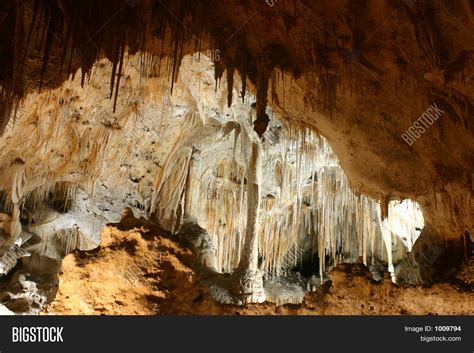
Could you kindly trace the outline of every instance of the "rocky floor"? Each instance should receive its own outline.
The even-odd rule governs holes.
[[[200,276],[194,271],[192,250],[180,244],[179,239],[172,239],[151,225],[133,220],[124,221],[120,225],[104,228],[101,247],[91,252],[76,252],[64,258],[58,295],[42,314],[55,315],[164,315],[168,314],[227,315],[348,315],[408,314],[422,315],[461,314],[474,314],[474,258],[470,260],[451,282],[437,284],[430,287],[399,287],[391,283],[388,278],[378,283],[373,281],[367,268],[361,264],[341,264],[330,272],[331,280],[314,292],[306,295],[304,304],[276,306],[268,303],[243,306],[224,305],[216,302],[211,298],[206,287],[200,284]]]

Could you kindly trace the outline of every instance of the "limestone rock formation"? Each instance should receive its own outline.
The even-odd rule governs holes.
[[[448,278],[471,256],[474,227],[474,129],[470,119],[473,113],[474,45],[474,10],[471,1],[325,1],[291,0],[272,2],[165,0],[130,1],[6,0],[0,6],[0,70],[2,134],[0,138],[0,264],[6,277],[1,298],[10,311],[38,311],[54,297],[62,258],[73,251],[88,251],[100,246],[100,231],[107,224],[121,221],[123,210],[156,223],[167,232],[186,239],[194,249],[202,272],[216,277],[217,289],[243,303],[271,300],[281,303],[277,288],[315,288],[325,281],[330,270],[341,262],[355,262],[360,257],[378,280],[388,271],[393,282],[409,284],[431,283]],[[10,289],[28,287],[37,297],[28,300]],[[306,273],[308,279],[295,278],[294,271]]]

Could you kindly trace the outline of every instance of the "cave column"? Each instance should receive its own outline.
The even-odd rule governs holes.
[[[258,265],[259,251],[259,215],[261,195],[260,190],[262,162],[261,161],[263,152],[261,146],[260,141],[252,141],[250,160],[247,170],[247,221],[244,248],[237,272],[239,279],[239,293],[244,303],[263,303],[266,299],[263,287],[263,274]]]

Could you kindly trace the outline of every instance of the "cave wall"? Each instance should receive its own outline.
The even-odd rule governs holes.
[[[379,199],[384,206],[390,198],[410,198],[421,203],[429,230],[426,234],[426,247],[431,241],[459,250],[459,244],[464,244],[464,254],[474,231],[473,179],[474,147],[472,118],[473,106],[473,7],[471,1],[313,1],[291,0],[272,3],[244,1],[210,1],[202,2],[180,1],[128,1],[62,1],[27,1],[22,5],[7,0],[1,7],[1,48],[4,62],[0,75],[6,124],[10,115],[7,108],[14,108],[18,98],[29,92],[57,87],[80,66],[85,87],[92,74],[93,63],[104,55],[113,62],[111,77],[102,78],[110,83],[111,110],[117,112],[126,93],[121,91],[124,52],[138,50],[172,58],[163,70],[173,83],[177,78],[181,59],[185,54],[199,49],[210,51],[215,63],[217,81],[226,71],[229,87],[234,73],[242,77],[241,97],[227,96],[229,100],[243,98],[247,88],[255,93],[257,98],[255,128],[260,134],[268,125],[267,103],[290,124],[307,127],[325,136],[337,154],[354,190]],[[436,121],[410,145],[401,137],[417,119],[434,107],[441,113]]]
[[[100,230],[108,223],[118,222],[126,208],[137,217],[153,218],[164,229],[174,234],[178,231],[186,237],[197,236],[192,240],[204,262],[208,261],[218,272],[232,272],[239,264],[246,225],[247,180],[254,111],[252,95],[246,103],[236,99],[230,108],[226,105],[227,86],[223,85],[216,90],[213,78],[213,63],[205,55],[184,57],[174,94],[169,95],[169,81],[155,74],[166,61],[149,64],[143,77],[143,54],[127,56],[123,71],[125,75],[120,88],[125,97],[118,102],[116,114],[110,114],[111,101],[101,99],[108,86],[104,77],[109,77],[112,66],[106,59],[96,63],[90,83],[82,88],[80,78],[65,82],[62,87],[40,94],[32,93],[22,102],[0,141],[3,176],[15,175],[20,165],[23,174],[22,193],[24,200],[20,217],[24,224],[24,230],[45,238],[64,233],[67,254],[76,249],[91,250],[100,244]],[[380,207],[376,200],[354,195],[335,155],[326,141],[307,130],[298,130],[282,124],[277,114],[270,111],[272,121],[262,143],[262,172],[265,176],[260,183],[262,197],[260,239],[260,251],[265,271],[277,275],[299,264],[303,256],[320,257],[321,276],[329,256],[331,264],[344,260],[353,262],[361,255],[367,264],[377,261],[388,263],[387,250],[394,240],[393,263],[400,262],[418,235],[415,227],[423,228],[423,220],[407,220],[403,211],[390,206],[389,220],[393,220],[389,239],[383,239]],[[5,194],[1,204],[2,212],[11,213],[9,195]],[[14,184],[11,178],[3,178],[3,190],[9,192]],[[233,89],[236,94],[241,88],[241,82],[236,78]],[[290,251],[296,251],[290,262],[286,257]],[[206,236],[205,242],[200,234],[194,234],[197,228]],[[391,243],[387,249],[383,241]]]

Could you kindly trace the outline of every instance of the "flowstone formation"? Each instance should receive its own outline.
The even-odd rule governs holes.
[[[11,240],[3,245],[3,254],[15,254],[20,264],[10,260],[12,255],[5,255],[1,263],[14,275],[5,280],[2,301],[9,309],[19,312],[36,312],[54,297],[61,260],[69,252],[91,250],[100,244],[100,231],[105,224],[119,221],[124,213],[152,219],[164,229],[188,241],[195,250],[197,263],[204,273],[223,274],[210,284],[215,299],[231,303],[257,303],[267,300],[280,304],[301,302],[307,290],[315,290],[326,280],[328,271],[339,262],[354,262],[360,257],[379,280],[387,269],[395,279],[396,267],[411,249],[424,224],[419,207],[411,201],[393,201],[383,207],[376,201],[352,191],[334,153],[326,140],[307,130],[296,129],[286,125],[271,109],[266,112],[272,118],[262,138],[254,131],[253,124],[256,114],[255,97],[249,94],[246,100],[227,105],[227,87],[214,87],[212,62],[205,55],[185,57],[171,96],[169,83],[156,73],[167,62],[158,60],[144,69],[143,55],[126,56],[120,90],[126,93],[126,99],[117,101],[117,114],[110,114],[111,102],[99,99],[107,85],[104,79],[114,67],[105,60],[97,63],[89,84],[82,87],[79,77],[57,89],[27,97],[1,139],[4,173],[13,177],[4,181],[3,228]],[[35,301],[14,293],[11,288],[18,282],[25,288],[25,275],[31,284],[26,291],[27,296],[38,295]],[[30,139],[19,141],[13,137],[26,131]],[[236,93],[243,84],[235,79],[232,88]]]

